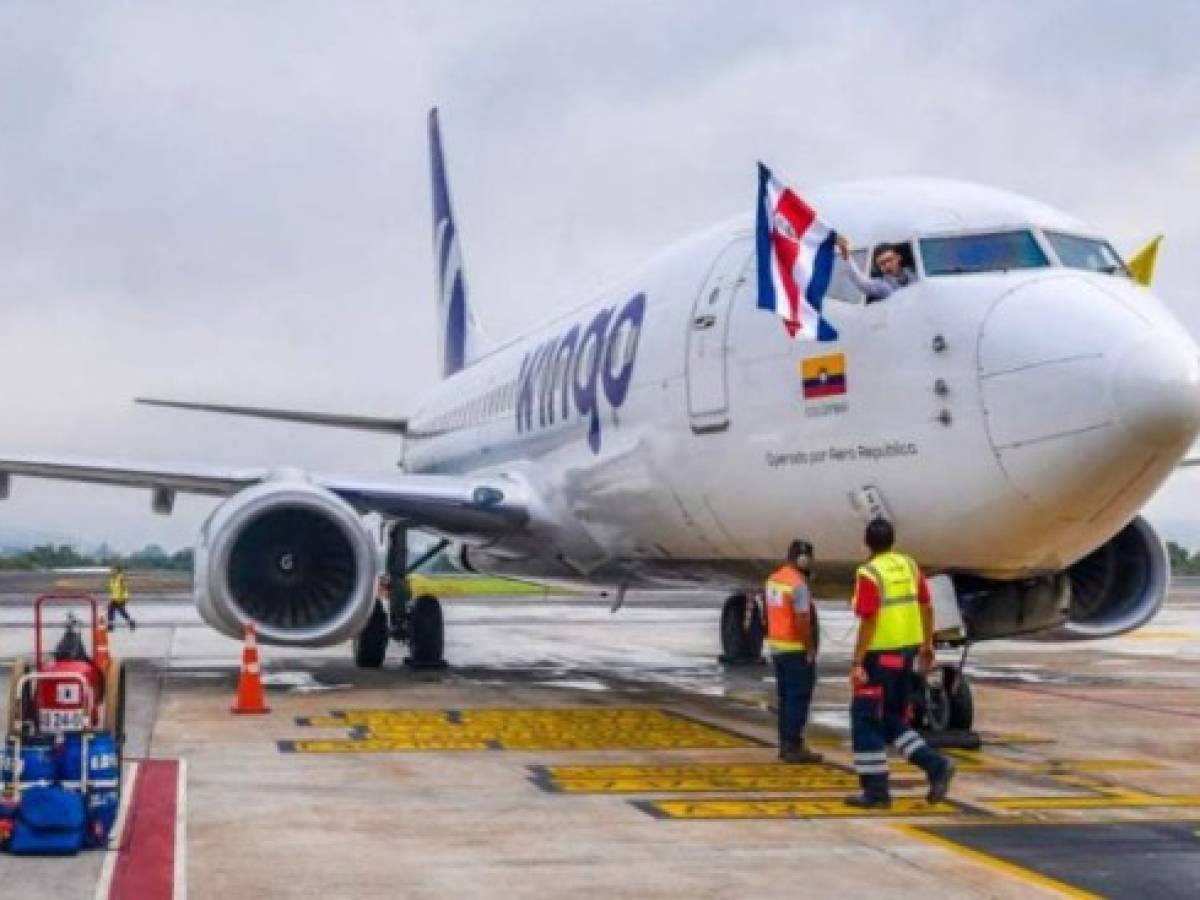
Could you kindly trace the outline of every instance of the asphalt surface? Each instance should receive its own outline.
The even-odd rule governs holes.
[[[1200,876],[1185,827],[1200,816],[1200,580],[1180,580],[1159,619],[1135,634],[1086,644],[1000,642],[973,650],[969,661],[985,752],[966,757],[953,795],[962,806],[930,811],[912,771],[894,760],[904,816],[841,819],[839,798],[848,788],[846,657],[853,623],[843,604],[823,610],[823,656],[809,734],[834,765],[803,777],[773,764],[773,685],[768,667],[724,668],[716,662],[719,596],[635,595],[614,615],[608,601],[583,598],[469,598],[446,602],[448,669],[414,673],[392,651],[384,670],[366,673],[351,666],[347,646],[311,651],[263,649],[271,715],[229,716],[241,646],[203,627],[180,584],[142,585],[130,607],[140,628],[113,634],[114,651],[130,665],[128,757],[187,761],[186,859],[178,860],[190,897],[746,896],[773,893],[803,872],[807,895],[1021,897],[1054,895],[1070,877],[1075,889],[1122,897],[1147,887],[1130,873],[1160,851],[1178,866],[1146,896],[1194,896]],[[106,853],[61,860],[0,859],[3,897],[93,898]],[[29,652],[32,594],[48,587],[45,577],[0,575],[0,660]],[[1066,862],[1047,872],[1017,830],[1032,821],[1060,828]],[[1111,830],[1089,845],[1084,826],[1114,822],[1141,826],[1126,861]],[[1082,884],[1086,856],[1100,846],[1119,879]],[[1007,838],[982,847],[972,824],[1004,829]]]

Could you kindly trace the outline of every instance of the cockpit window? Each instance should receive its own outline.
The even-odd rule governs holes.
[[[1049,260],[1032,233],[1027,230],[949,237],[923,238],[919,241],[926,276],[931,276],[991,272],[1044,267],[1049,266]]]
[[[1106,241],[1045,230],[1046,237],[1063,266],[1108,274],[1129,275],[1125,265],[1111,245]]]

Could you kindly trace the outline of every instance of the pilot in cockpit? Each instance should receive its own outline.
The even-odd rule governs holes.
[[[889,244],[881,244],[876,248],[873,260],[873,271],[880,273],[875,277],[871,277],[862,272],[850,254],[848,240],[839,234],[837,238],[838,251],[846,262],[847,274],[856,287],[864,293],[868,303],[885,299],[895,291],[916,281],[915,271],[906,264],[900,246]]]

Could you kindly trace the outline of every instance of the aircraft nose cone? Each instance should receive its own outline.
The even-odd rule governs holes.
[[[1124,352],[1115,363],[1112,375],[1112,398],[1118,422],[1132,437],[1155,446],[1189,443],[1200,429],[1200,358],[1195,347],[1188,342],[1174,337],[1155,336],[1141,341]]]
[[[978,350],[979,385],[985,427],[1002,474],[1026,501],[1060,521],[1085,523],[1095,530],[1127,519],[1170,474],[1200,429],[1200,354],[1182,327],[1151,295],[1116,282],[1057,272],[1011,291],[994,304],[982,326]]]

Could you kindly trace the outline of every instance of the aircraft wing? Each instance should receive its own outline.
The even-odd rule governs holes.
[[[502,476],[477,476],[397,474],[396,478],[375,481],[344,476],[305,475],[268,469],[223,469],[199,466],[164,467],[85,460],[0,457],[0,500],[8,496],[12,476],[33,477],[153,490],[156,510],[169,512],[173,494],[178,492],[220,497],[230,496],[259,482],[305,478],[346,500],[362,513],[373,512],[453,534],[501,534],[522,527],[529,519],[528,491],[524,483]]]

